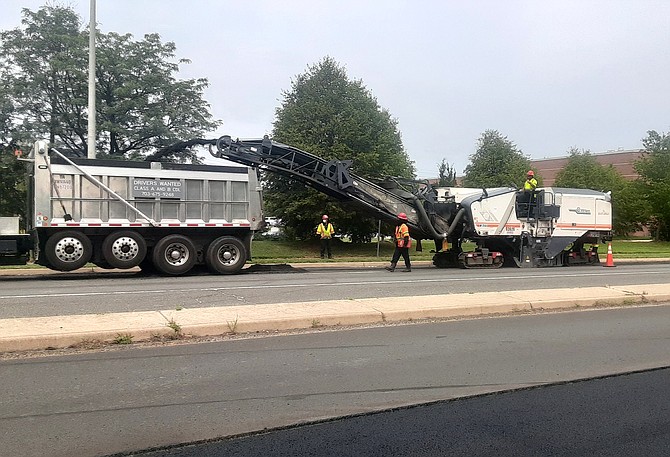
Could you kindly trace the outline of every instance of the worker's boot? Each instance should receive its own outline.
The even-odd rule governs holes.
[[[389,266],[385,267],[386,270],[390,272],[394,272],[396,265],[395,263],[391,263]]]
[[[401,271],[403,272],[411,272],[411,267],[407,267],[403,270]]]

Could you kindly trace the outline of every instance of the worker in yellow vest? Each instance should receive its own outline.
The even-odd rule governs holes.
[[[535,207],[537,202],[535,193],[538,185],[538,181],[536,180],[535,175],[533,170],[529,170],[527,173],[527,178],[524,184],[524,192],[523,199],[525,200],[525,204],[526,210],[521,213],[526,215],[524,217],[532,218],[536,217],[537,210]]]
[[[317,228],[316,234],[320,236],[321,244],[321,248],[320,255],[323,260],[325,254],[327,253],[328,259],[332,259],[331,246],[331,240],[334,233],[334,229],[333,225],[329,221],[329,216],[324,214],[322,217],[322,223],[319,224]]]
[[[409,249],[411,246],[411,240],[406,222],[408,222],[408,216],[404,213],[398,213],[398,222],[395,231],[395,247],[390,266],[386,267],[386,270],[393,272],[400,257],[403,257],[405,264],[405,268],[402,272],[411,272],[411,265],[409,255]]]
[[[527,174],[527,178],[524,184],[524,190],[527,191],[535,191],[538,185],[538,183],[534,176],[534,172],[533,170],[529,170]]]

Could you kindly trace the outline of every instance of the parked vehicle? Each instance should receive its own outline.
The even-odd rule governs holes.
[[[237,273],[251,257],[251,239],[254,232],[264,226],[261,205],[261,193],[256,170],[248,167],[195,165],[72,158],[41,141],[36,143],[29,157],[29,219],[26,234],[18,234],[18,218],[4,218],[0,228],[0,263],[25,263],[31,249],[37,263],[55,270],[68,271],[78,269],[91,262],[102,268],[154,268],[166,275],[180,275],[188,272],[194,265],[205,264],[215,273]]]

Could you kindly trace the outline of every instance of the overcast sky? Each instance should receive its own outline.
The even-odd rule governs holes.
[[[207,77],[211,85],[205,94],[215,116],[224,124],[212,137],[224,134],[242,138],[258,138],[271,131],[276,107],[295,76],[327,55],[344,65],[351,79],[359,79],[398,121],[404,144],[421,178],[436,176],[438,163],[445,157],[461,174],[475,150],[478,137],[487,129],[499,130],[531,158],[562,156],[572,146],[598,152],[610,150],[639,148],[647,130],[670,131],[670,0],[430,0],[236,0],[97,0],[98,27],[104,32],[132,33],[138,39],[146,33],[159,33],[164,41],[176,42],[178,57],[193,61],[182,67],[181,78]],[[0,29],[14,28],[20,24],[21,8],[38,9],[45,1],[0,0]],[[86,24],[89,19],[89,0],[66,0],[80,15]]]

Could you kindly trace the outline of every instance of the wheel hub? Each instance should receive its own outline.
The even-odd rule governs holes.
[[[139,251],[139,246],[137,242],[133,238],[127,237],[120,237],[114,241],[111,248],[112,254],[116,259],[126,261],[130,260],[134,258],[138,255]]]
[[[220,248],[219,253],[219,257],[222,263],[229,264],[235,263],[237,261],[238,253],[234,246],[225,245]]]
[[[83,244],[77,239],[70,237],[65,237],[58,241],[55,247],[55,254],[62,262],[76,262],[81,258],[84,252]]]
[[[169,245],[166,249],[166,260],[171,264],[176,266],[185,264],[189,259],[189,252],[186,246],[180,243],[174,243]]]

